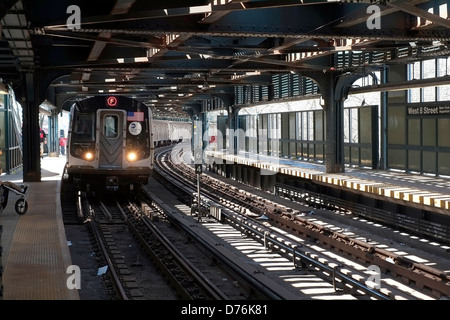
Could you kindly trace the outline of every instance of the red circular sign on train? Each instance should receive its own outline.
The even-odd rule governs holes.
[[[107,98],[107,102],[108,106],[111,106],[112,107],[117,105],[117,101],[118,102],[116,97],[112,96]]]

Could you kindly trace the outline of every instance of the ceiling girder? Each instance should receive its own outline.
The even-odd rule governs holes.
[[[298,0],[267,0],[263,1],[232,1],[227,3],[226,1],[222,4],[214,4],[214,1],[206,5],[186,7],[152,10],[128,13],[124,14],[112,14],[104,16],[99,16],[84,18],[80,25],[83,27],[87,25],[119,22],[124,21],[132,21],[154,19],[169,18],[193,15],[208,15],[218,13],[229,13],[235,11],[239,11],[259,9],[281,8],[297,6],[301,6],[323,4],[328,4],[334,2],[341,2],[338,0],[303,0],[299,2]],[[66,21],[51,25],[44,27],[47,29],[66,28]]]
[[[429,6],[436,5],[432,0],[399,0],[378,4],[383,24],[382,29],[369,29],[366,24],[368,15],[366,9],[372,2],[351,3],[344,1],[306,0],[194,0],[192,6],[175,6],[182,1],[170,2],[163,0],[104,0],[105,7],[94,8],[89,0],[20,0],[8,13],[13,20],[2,19],[4,40],[0,41],[0,78],[21,84],[20,77],[12,76],[13,70],[31,72],[38,69],[40,74],[67,74],[50,84],[59,101],[67,101],[66,97],[76,95],[85,96],[103,92],[133,95],[145,103],[151,104],[161,112],[169,108],[171,118],[177,110],[180,116],[189,116],[191,106],[204,105],[208,99],[218,99],[226,93],[228,101],[234,92],[264,91],[264,99],[273,94],[274,80],[284,75],[300,75],[312,72],[358,72],[363,68],[381,68],[392,63],[406,63],[420,59],[449,56],[447,46],[450,39],[450,20],[427,11]],[[63,9],[75,3],[82,9],[80,29],[68,29],[66,24],[68,15]],[[62,11],[45,9],[45,3],[52,3]],[[429,23],[421,25],[413,25],[417,17]],[[25,19],[26,24],[14,24]],[[29,52],[18,52],[24,47]],[[6,10],[0,4],[0,13]],[[386,90],[382,85],[377,90]]]
[[[435,24],[436,25],[442,26],[446,28],[450,28],[450,20],[445,19],[441,17],[440,16],[429,12],[411,4],[399,1],[395,1],[393,2],[388,4],[388,6],[399,9],[400,10],[415,16],[423,18],[430,21],[430,22]]]

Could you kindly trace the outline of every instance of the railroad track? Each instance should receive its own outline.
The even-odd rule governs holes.
[[[228,270],[219,264],[215,258],[211,259],[209,252],[187,239],[193,239],[192,235],[187,235],[174,227],[173,222],[166,221],[161,214],[160,209],[141,200],[107,199],[102,200],[95,195],[83,193],[77,201],[78,208],[72,211],[81,212],[84,222],[88,226],[93,239],[95,254],[99,260],[100,267],[108,276],[105,282],[111,294],[116,297],[112,299],[129,300],[151,299],[146,291],[154,291],[154,282],[149,280],[149,273],[153,272],[163,278],[171,292],[176,293],[170,297],[152,294],[157,299],[171,299],[194,300],[220,300],[253,299],[262,298],[241,285],[241,279],[237,280]],[[154,271],[146,270],[143,275],[137,273],[133,256],[139,251],[140,261],[148,260],[154,267]],[[145,269],[146,262],[140,269]]]
[[[299,237],[319,242],[321,246],[345,255],[347,260],[351,259],[359,264],[358,268],[365,268],[375,266],[395,283],[391,290],[384,288],[383,292],[390,299],[434,299],[449,296],[449,277],[442,271],[408,260],[403,257],[378,248],[374,245],[366,243],[315,224],[301,217],[299,212],[281,205],[277,204],[230,186],[218,180],[202,175],[202,190],[211,190],[209,195],[221,204],[245,214],[256,217],[264,215],[272,225],[293,233]],[[161,153],[158,157],[158,164],[176,176],[181,179],[180,188],[187,183],[195,184],[196,176],[192,167],[183,165],[183,161],[176,160],[177,165],[171,164],[168,153]],[[408,286],[414,287],[412,296],[403,296],[398,289]],[[332,273],[336,275],[336,270],[341,270],[342,262],[337,261]],[[367,274],[363,276],[354,271],[354,279],[367,279]],[[190,193],[194,190],[192,185],[185,193]]]
[[[209,282],[200,269],[194,266],[190,258],[186,258],[185,254],[178,248],[173,243],[160,229],[164,224],[162,223],[157,226],[153,220],[159,215],[158,209],[153,205],[144,203],[139,205],[130,202],[127,206],[128,210],[134,214],[128,216],[128,224],[129,228],[133,234],[139,241],[141,245],[161,271],[170,281],[181,298],[187,300],[219,300],[226,299],[226,295],[216,287],[213,283]],[[179,232],[175,232],[175,237],[180,237]],[[186,249],[187,245],[182,248]],[[146,210],[142,210],[143,206]]]
[[[279,300],[296,299],[295,295],[281,287],[266,275],[259,267],[254,267],[248,259],[242,259],[242,255],[237,255],[218,237],[216,237],[203,227],[204,223],[213,225],[217,225],[216,220],[205,216],[200,225],[196,218],[192,216],[188,217],[163,201],[151,191],[146,188],[142,189],[147,195],[151,202],[158,206],[160,214],[179,230],[177,236],[181,232],[186,235],[184,241],[188,240],[191,243],[197,243],[201,248],[202,255],[198,257],[198,253],[190,254],[189,261],[197,265],[201,265],[203,277],[224,290],[227,300],[242,299],[265,299]],[[158,223],[157,227],[159,231],[165,230],[167,228]],[[184,252],[193,246],[186,247],[181,243],[182,247],[179,249]],[[225,274],[219,271],[215,268],[211,270],[211,264],[221,270],[226,270]],[[185,206],[184,211],[187,212],[191,209]],[[249,246],[257,246],[254,242]],[[208,263],[205,269],[205,261]],[[230,287],[230,279],[233,279]]]
[[[138,289],[129,267],[124,260],[124,255],[120,249],[116,239],[113,235],[122,231],[125,224],[125,217],[123,213],[117,205],[106,204],[94,197],[86,197],[84,201],[86,205],[85,209],[80,209],[89,220],[91,229],[93,234],[98,251],[97,256],[103,257],[104,261],[103,272],[107,272],[111,280],[111,285],[120,300],[133,300],[142,298],[142,294]]]

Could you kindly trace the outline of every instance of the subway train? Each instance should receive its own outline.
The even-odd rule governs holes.
[[[190,140],[191,138],[192,124],[189,122],[181,121],[177,121],[157,120],[152,120],[153,130],[153,139],[155,147],[159,147],[172,144]]]
[[[184,126],[190,130],[190,124],[186,122],[174,123],[162,120],[152,120],[152,109],[139,101],[125,96],[99,95],[78,101],[71,106],[70,112],[66,156],[67,158],[64,175],[68,182],[73,184],[81,191],[117,191],[129,193],[137,193],[143,185],[147,184],[153,169],[154,157],[154,148],[160,146],[178,142],[184,139],[190,139],[190,131],[180,129]],[[178,135],[182,130],[183,136]]]

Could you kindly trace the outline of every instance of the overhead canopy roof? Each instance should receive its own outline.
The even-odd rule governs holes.
[[[2,34],[0,45],[0,77],[14,88],[23,86],[25,74],[39,71],[46,94],[40,99],[47,100],[60,108],[67,108],[66,99],[110,92],[132,96],[154,107],[155,114],[162,117],[189,117],[191,109],[208,100],[234,96],[237,87],[255,90],[273,86],[273,75],[288,74],[308,75],[314,72],[354,72],[364,68],[380,68],[392,64],[403,64],[414,60],[448,55],[447,44],[450,38],[447,2],[418,0],[375,3],[371,1],[349,2],[327,0],[193,0],[189,1],[173,0],[88,0],[1,0],[0,7]]]

